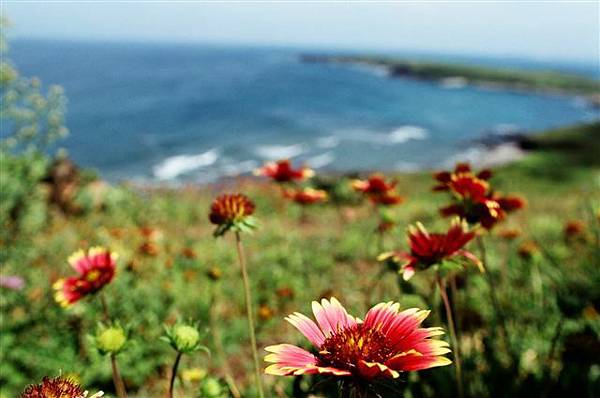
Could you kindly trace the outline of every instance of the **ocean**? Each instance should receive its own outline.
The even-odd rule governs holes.
[[[390,78],[379,69],[342,65],[301,63],[299,56],[304,53],[316,53],[313,49],[214,45],[85,42],[17,40],[11,43],[9,56],[24,75],[38,75],[45,84],[61,84],[69,98],[67,124],[71,133],[61,144],[79,165],[93,168],[110,181],[131,180],[144,183],[203,183],[250,172],[268,159],[290,158],[299,164],[305,163],[319,170],[338,171],[379,170],[385,171],[430,169],[445,167],[459,159],[475,160],[484,153],[478,140],[485,136],[517,131],[530,132],[597,119],[599,113],[577,97],[531,94],[506,90]],[[598,65],[551,63],[540,61],[426,54],[388,53],[393,55],[451,62],[534,69],[554,69],[598,78]],[[336,53],[320,49],[318,53]]]

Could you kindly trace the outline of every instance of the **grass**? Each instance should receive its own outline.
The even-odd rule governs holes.
[[[51,282],[71,272],[65,260],[76,249],[100,243],[120,253],[118,277],[104,289],[112,315],[130,327],[133,343],[118,358],[130,396],[163,397],[168,387],[169,371],[175,356],[169,346],[159,341],[163,323],[173,324],[177,319],[197,319],[205,333],[203,341],[213,353],[209,360],[204,354],[183,357],[180,367],[183,377],[177,384],[178,397],[211,396],[194,374],[206,374],[223,379],[225,366],[213,336],[220,338],[230,371],[246,397],[256,396],[252,383],[252,363],[247,334],[242,289],[232,236],[215,240],[206,215],[213,196],[223,191],[243,191],[256,202],[260,228],[252,235],[244,235],[257,317],[257,338],[260,347],[283,342],[307,344],[282,318],[295,310],[310,315],[310,301],[334,295],[353,313],[362,316],[370,304],[394,299],[404,307],[431,308],[430,325],[445,324],[442,305],[434,290],[433,275],[427,272],[417,274],[409,284],[398,280],[396,273],[388,272],[372,290],[373,279],[382,268],[375,260],[374,216],[369,204],[313,207],[308,212],[308,223],[299,223],[300,211],[282,200],[279,191],[267,182],[244,179],[230,183],[178,189],[141,189],[125,185],[102,188],[102,195],[84,186],[78,198],[85,211],[71,216],[51,206],[44,227],[36,233],[17,233],[2,243],[3,275],[23,275],[27,286],[21,291],[2,290],[0,397],[12,397],[45,375],[68,374],[77,376],[89,389],[113,393],[109,363],[97,354],[87,340],[100,316],[100,303],[92,299],[65,310],[54,304]],[[528,208],[513,215],[486,239],[489,273],[496,282],[496,292],[507,319],[510,341],[517,360],[515,364],[495,333],[495,319],[484,277],[472,268],[460,279],[456,297],[467,396],[559,396],[567,392],[591,397],[600,393],[600,369],[596,363],[600,330],[598,215],[600,208],[600,123],[558,130],[533,137],[526,143],[537,150],[520,162],[497,169],[493,182],[502,192],[522,194],[529,202]],[[433,181],[429,173],[398,174],[399,189],[408,199],[393,212],[398,225],[386,238],[385,249],[406,248],[404,228],[417,220],[434,229],[447,227],[449,221],[440,219],[436,210],[448,201],[444,194],[430,192]],[[447,367],[403,375],[401,384],[407,397],[451,397],[454,393],[453,369]],[[270,396],[299,396],[309,380],[263,377]],[[572,241],[565,241],[562,228],[568,220],[581,220],[587,225],[584,235]],[[540,248],[529,257],[518,254],[523,244],[534,241]],[[516,228],[522,235],[512,242],[500,237],[498,231]],[[222,274],[217,281],[210,277],[218,267]],[[139,229],[143,227],[154,231],[150,238]]]

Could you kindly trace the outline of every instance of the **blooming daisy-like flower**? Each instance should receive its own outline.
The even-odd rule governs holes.
[[[444,171],[436,173],[433,177],[439,182],[434,188],[435,191],[450,191],[463,198],[472,197],[477,198],[485,195],[489,188],[488,180],[492,177],[492,172],[487,169],[483,170],[476,174],[472,173],[471,166],[467,163],[458,163],[453,172]]]
[[[302,188],[304,189],[292,190],[285,190],[285,197],[293,201],[298,204],[303,206],[308,205],[314,204],[326,201],[328,199],[328,195],[326,191],[317,189],[309,188]]]
[[[369,195],[381,195],[389,192],[395,189],[397,182],[393,181],[388,182],[383,175],[379,174],[373,174],[366,180],[353,180],[351,183],[352,188],[357,191]]]
[[[279,183],[284,183],[298,181],[303,181],[313,176],[315,171],[307,167],[302,167],[297,169],[293,169],[290,160],[286,159],[283,159],[276,162],[269,162],[259,169],[255,170],[255,174],[258,175],[268,177]]]
[[[388,206],[393,206],[399,204],[403,201],[403,197],[394,192],[398,181],[387,181],[383,175],[379,174],[373,174],[366,180],[355,180],[351,182],[352,187],[355,191],[360,192],[367,196],[371,202],[377,205]]]
[[[452,222],[451,226],[446,233],[429,233],[421,223],[417,223],[416,226],[410,226],[408,232],[408,237],[410,248],[410,252],[390,252],[381,254],[378,258],[381,261],[391,260],[400,266],[400,272],[405,280],[410,279],[418,269],[426,269],[433,265],[449,260],[453,260],[457,257],[463,257],[475,264],[483,273],[483,266],[480,260],[472,253],[463,249],[466,244],[473,239],[475,235],[472,231],[468,231],[466,222],[456,218]]]
[[[71,255],[68,259],[69,264],[74,268],[78,275],[64,279],[59,280],[53,285],[56,290],[55,298],[58,303],[65,307],[75,303],[85,297],[93,294],[99,291],[107,284],[111,282],[115,274],[117,254],[101,247],[94,247],[86,251],[80,250]]]
[[[313,302],[312,308],[317,324],[301,313],[294,313],[285,319],[295,327],[311,342],[315,349],[311,352],[290,344],[273,345],[264,349],[270,353],[265,358],[266,362],[273,363],[265,369],[265,373],[280,376],[311,374],[325,374],[352,378],[360,383],[382,378],[398,378],[401,372],[416,371],[451,364],[450,360],[442,355],[451,352],[445,341],[430,338],[444,333],[440,327],[420,328],[421,324],[430,312],[413,308],[399,312],[399,304],[391,302],[378,304],[369,310],[364,321],[349,315],[345,309],[334,297],[330,301],[323,299],[321,303]]]
[[[453,198],[453,203],[440,209],[440,213],[444,216],[455,215],[467,220],[470,224],[480,223],[485,229],[490,229],[498,222],[504,219],[507,213],[517,210],[525,206],[525,200],[516,196],[504,196],[492,190],[488,181],[492,175],[491,170],[483,170],[474,175],[469,164],[459,163],[453,172],[439,172],[433,176],[439,182],[433,189],[437,191],[447,191],[451,193]]]
[[[84,391],[75,381],[65,377],[60,376],[54,378],[44,377],[41,384],[33,385],[28,386],[19,398],[98,398],[103,396],[103,392],[99,392],[93,395],[88,397],[88,391]]]
[[[525,207],[526,202],[523,198],[516,196],[502,196],[497,193],[490,193],[476,201],[470,200],[463,201],[449,205],[440,209],[440,213],[445,217],[455,215],[466,220],[471,224],[479,223],[483,227],[488,230],[492,228],[499,222],[505,219],[508,213]]]
[[[248,231],[257,227],[252,215],[255,209],[254,203],[245,195],[238,193],[236,194],[224,194],[216,198],[213,202],[210,209],[209,218],[210,222],[218,226],[214,233],[215,236],[221,236],[231,229],[238,231]]]

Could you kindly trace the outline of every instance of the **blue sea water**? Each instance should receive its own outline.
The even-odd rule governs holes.
[[[376,69],[336,65],[301,63],[298,56],[311,49],[297,49],[203,45],[40,41],[13,41],[9,55],[23,74],[40,76],[44,83],[63,84],[69,99],[67,124],[72,134],[62,143],[77,164],[95,168],[106,178],[114,181],[123,179],[150,182],[209,182],[225,176],[247,173],[267,159],[288,157],[319,169],[336,170],[404,170],[440,167],[474,152],[475,140],[487,134],[509,130],[535,131],[598,118],[598,112],[577,98],[554,95],[536,95],[503,90],[456,85],[452,86],[406,79],[391,79]],[[420,54],[420,58],[519,68],[554,69],[598,77],[597,65],[547,63],[536,61],[426,55]]]

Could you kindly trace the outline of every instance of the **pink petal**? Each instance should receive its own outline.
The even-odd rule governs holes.
[[[423,355],[415,351],[409,351],[398,355],[392,358],[385,363],[386,366],[397,371],[416,371],[435,367],[448,365],[453,362],[449,359],[444,357]]]
[[[312,304],[313,313],[326,339],[331,334],[340,329],[356,323],[356,321],[348,315],[346,311],[336,299],[332,298],[331,302],[325,299],[322,300],[320,304],[314,300]]]
[[[304,315],[297,312],[285,318],[288,322],[298,329],[315,347],[319,348],[323,343],[325,339],[323,333],[315,323],[310,319]]]
[[[266,347],[265,350],[271,353],[265,356],[264,360],[267,362],[276,363],[285,367],[297,367],[301,368],[310,365],[316,365],[317,359],[314,355],[299,347],[289,344],[280,344]]]

